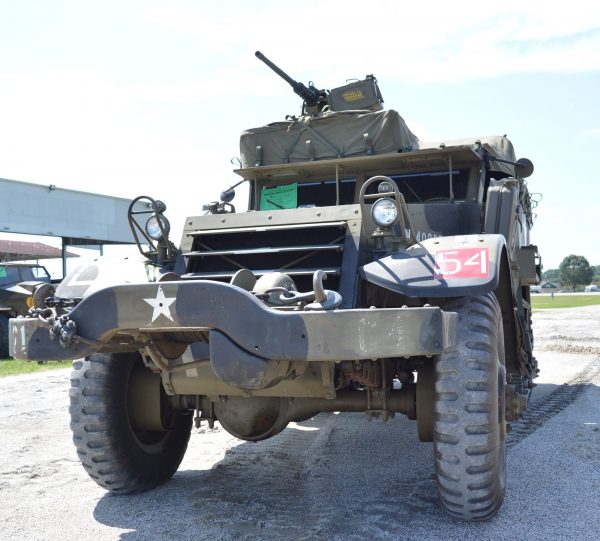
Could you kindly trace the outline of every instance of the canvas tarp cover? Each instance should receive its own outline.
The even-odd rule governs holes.
[[[240,140],[241,159],[243,168],[261,165],[272,165],[342,157],[387,153],[416,148],[417,139],[397,112],[393,110],[383,110],[374,112],[356,111],[330,112],[318,117],[305,117],[292,121],[272,123],[264,127],[248,130],[242,133]]]
[[[419,150],[435,149],[443,146],[449,150],[453,147],[468,146],[475,148],[480,144],[490,156],[515,163],[516,158],[513,146],[509,139],[505,136],[486,136],[466,139],[442,141],[431,141],[429,142],[419,141],[418,146]],[[490,159],[488,167],[490,171],[499,171],[514,176],[514,166],[511,164]]]

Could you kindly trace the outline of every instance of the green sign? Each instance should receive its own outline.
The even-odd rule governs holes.
[[[259,210],[272,210],[297,208],[297,195],[298,183],[293,183],[291,184],[269,188],[262,188],[260,198]]]
[[[2,266],[0,266],[0,278],[4,278],[7,277],[7,272],[6,267]]]

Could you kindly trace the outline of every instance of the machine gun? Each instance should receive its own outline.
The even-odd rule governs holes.
[[[255,56],[263,62],[282,78],[293,88],[294,92],[303,99],[302,115],[308,114],[315,116],[324,111],[327,105],[329,111],[337,112],[351,110],[382,110],[383,99],[377,83],[377,79],[372,75],[368,75],[362,80],[357,80],[346,85],[329,90],[319,90],[310,81],[308,87],[302,83],[294,80],[259,51],[255,51]]]
[[[318,114],[327,103],[327,94],[325,90],[318,90],[310,81],[308,87],[301,83],[293,79],[259,51],[255,51],[255,56],[264,63],[282,78],[291,86],[295,93],[303,99],[303,114],[307,113],[312,114]]]

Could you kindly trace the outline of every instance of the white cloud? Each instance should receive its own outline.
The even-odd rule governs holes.
[[[223,67],[225,71],[246,77],[258,68],[250,54],[258,47],[275,61],[312,75],[317,80],[362,75],[368,70],[400,80],[420,81],[459,80],[526,71],[573,72],[600,69],[600,3],[579,0],[550,7],[546,2],[509,0],[501,4],[464,1],[437,3],[407,3],[388,0],[372,0],[366,13],[364,2],[349,0],[344,3],[310,0],[302,3],[300,9],[294,4],[284,2],[255,5],[228,3],[227,7],[206,12],[187,5],[148,8],[140,15],[144,21],[166,31],[188,34],[210,54],[232,59],[232,65]]]
[[[582,137],[592,139],[596,139],[600,138],[600,127],[596,128],[593,128],[582,131],[580,134]]]
[[[384,0],[332,2],[327,0],[283,1],[200,3],[103,2],[99,24],[84,3],[57,3],[63,9],[49,21],[35,21],[47,31],[40,38],[27,12],[20,21],[0,20],[0,28],[13,25],[14,35],[0,34],[0,45],[12,53],[0,58],[0,149],[0,176],[128,197],[144,193],[167,200],[170,216],[198,213],[203,202],[218,196],[219,190],[235,181],[228,159],[236,152],[237,134],[244,128],[273,120],[282,112],[298,112],[299,101],[285,84],[252,55],[257,48],[304,84],[313,79],[317,85],[336,85],[348,78],[374,73],[385,83],[462,81],[477,78],[528,72],[567,73],[600,70],[600,3],[576,0],[558,6],[536,1],[474,2],[461,1],[412,3]],[[407,123],[422,139],[441,138],[417,118]],[[591,128],[580,135],[597,139],[598,128]],[[279,100],[267,111],[259,109],[270,100]],[[193,186],[195,198],[181,196]],[[230,104],[226,110],[218,110],[227,100]],[[173,47],[161,57],[165,46]],[[51,41],[59,35],[59,46]]]

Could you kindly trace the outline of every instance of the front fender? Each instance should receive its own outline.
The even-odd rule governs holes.
[[[24,281],[7,288],[0,288],[0,311],[7,312],[12,314],[23,315],[27,314],[28,310],[31,306],[32,295],[37,287],[46,284],[46,282],[36,281]]]
[[[128,284],[136,284],[159,281],[162,274],[168,272],[168,270],[153,264],[144,258],[138,256],[132,257],[120,257],[102,256],[77,267],[66,276],[56,289],[56,296],[67,298],[80,297],[84,298],[99,290],[117,285]]]
[[[498,284],[500,272],[500,264],[505,243],[505,236],[497,234],[478,234],[430,238],[408,248],[364,265],[360,270],[362,276],[366,281],[398,293],[411,297],[454,297],[480,295],[493,291]]]

